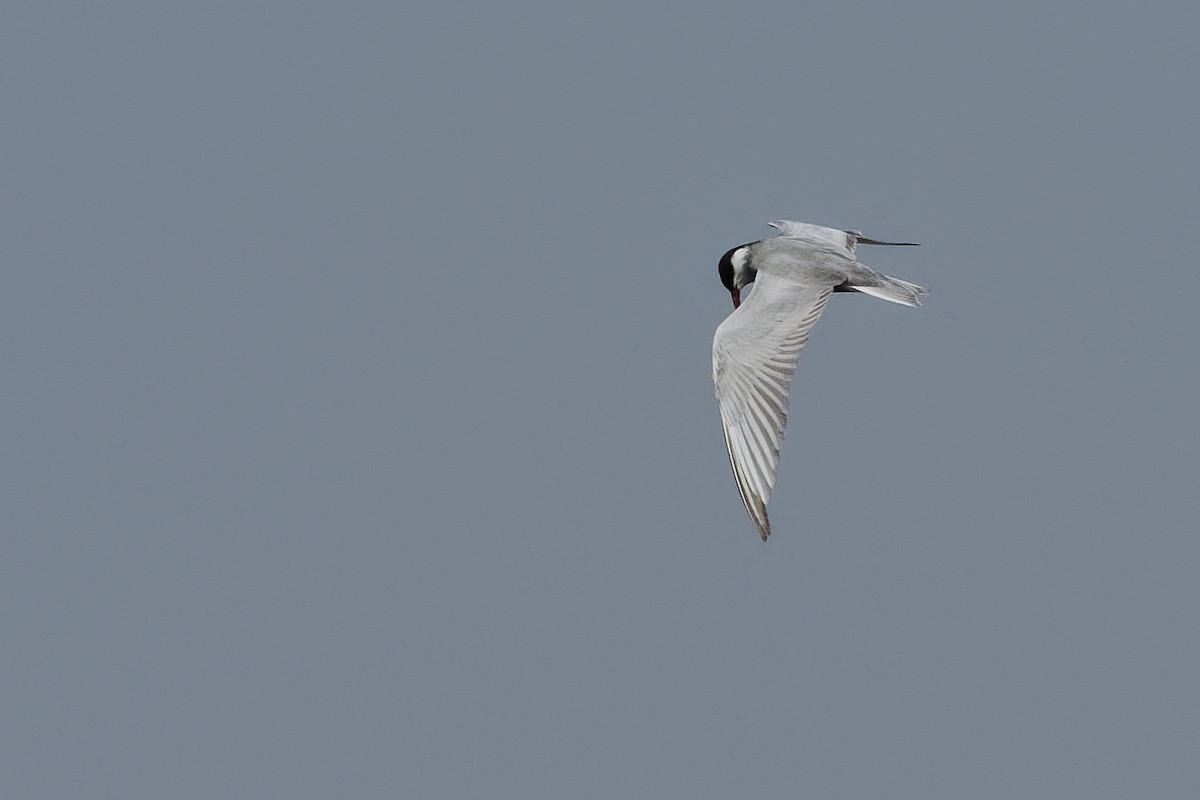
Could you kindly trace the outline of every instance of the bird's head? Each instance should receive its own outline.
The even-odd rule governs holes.
[[[741,303],[740,290],[755,280],[756,271],[750,264],[750,248],[753,243],[746,243],[733,248],[728,251],[721,257],[718,267],[721,280],[731,295],[735,310]]]

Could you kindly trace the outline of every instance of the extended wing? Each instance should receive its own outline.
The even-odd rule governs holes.
[[[749,299],[717,328],[713,344],[713,377],[730,461],[743,503],[765,542],[771,531],[766,507],[774,484],[787,417],[789,388],[798,357],[832,293],[834,287],[809,285],[760,272]]]

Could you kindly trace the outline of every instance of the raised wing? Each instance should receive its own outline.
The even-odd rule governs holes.
[[[790,220],[777,220],[767,224],[779,231],[778,235],[782,237],[802,240],[817,245],[834,249],[854,261],[854,250],[858,234],[817,225]]]
[[[856,244],[898,246],[918,246],[917,243],[905,242],[889,242],[868,238],[856,231],[846,231],[790,220],[777,220],[767,224],[778,230],[781,237],[798,239],[818,245],[831,247],[853,260]]]
[[[759,272],[750,297],[717,328],[713,345],[713,376],[727,447],[735,479],[745,507],[764,542],[771,532],[766,507],[774,484],[787,417],[789,388],[799,355],[833,291],[833,286],[813,286]]]

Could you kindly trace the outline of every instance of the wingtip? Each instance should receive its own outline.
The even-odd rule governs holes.
[[[760,537],[763,542],[767,541],[771,533],[771,527],[769,519],[767,515],[764,507],[761,511],[762,515],[761,520],[755,518],[754,521],[759,533]]]
[[[860,235],[856,235],[857,243],[867,245],[894,246],[921,246],[921,243],[909,242],[891,242],[867,238]]]

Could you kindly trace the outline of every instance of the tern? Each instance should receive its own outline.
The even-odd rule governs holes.
[[[733,247],[721,257],[718,268],[721,281],[731,294],[734,310],[717,328],[713,343],[713,376],[727,450],[740,496],[763,541],[772,533],[766,507],[773,488],[787,418],[789,389],[800,352],[807,342],[811,330],[834,292],[858,292],[908,306],[918,306],[923,287],[876,272],[856,260],[855,245],[916,246],[910,242],[887,242],[865,237],[859,233],[782,219],[768,224],[779,231],[776,237]],[[743,304],[740,291],[753,281],[755,287]]]

